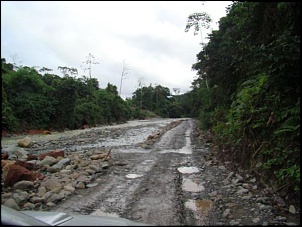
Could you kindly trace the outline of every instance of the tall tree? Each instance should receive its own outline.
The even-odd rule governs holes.
[[[122,86],[122,82],[125,78],[126,80],[126,74],[127,76],[128,72],[130,69],[128,63],[127,65],[124,59],[123,64],[123,66],[121,75],[120,90],[119,95],[121,96]]]
[[[100,63],[96,61],[94,56],[93,56],[90,52],[86,58],[86,60],[81,63],[86,64],[86,67],[82,65],[80,66],[83,67],[84,67],[84,73],[87,69],[89,73],[89,77],[91,80],[92,70],[92,65],[94,64],[98,64]]]

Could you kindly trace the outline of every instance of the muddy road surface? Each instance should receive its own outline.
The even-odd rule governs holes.
[[[193,128],[193,121],[187,120],[173,120],[169,119],[152,122],[152,124],[143,124],[142,127],[129,128],[123,134],[124,141],[115,140],[107,141],[107,145],[111,145],[111,158],[112,164],[108,170],[108,173],[96,180],[97,185],[81,194],[59,204],[52,211],[75,212],[85,214],[103,215],[121,217],[140,222],[157,225],[180,225],[187,224],[184,203],[183,187],[182,178],[186,171],[190,174],[190,168],[195,172],[198,168],[193,164],[191,139]],[[153,144],[146,146],[142,143],[150,136],[174,121],[180,121],[177,126],[167,131]],[[186,170],[182,173],[177,169],[183,167],[191,167]],[[198,224],[197,220],[191,224]],[[189,187],[195,187],[188,184]]]
[[[192,119],[154,119],[150,120],[132,121],[125,124],[72,131],[64,134],[54,134],[34,137],[35,145],[34,149],[41,151],[60,148],[71,153],[77,151],[87,152],[104,146],[111,149],[111,156],[109,168],[96,178],[91,187],[79,191],[48,209],[52,211],[61,211],[67,213],[120,217],[143,223],[165,226],[174,225],[182,226],[223,225],[300,225],[299,215],[287,212],[279,213],[279,204],[272,198],[267,196],[264,188],[259,187],[255,178],[249,174],[234,172],[227,169],[224,163],[219,163],[211,153],[210,148],[200,141],[196,135],[197,122]],[[8,146],[13,143],[8,139],[3,142]]]

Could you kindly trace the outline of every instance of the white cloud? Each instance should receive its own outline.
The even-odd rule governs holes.
[[[78,68],[80,75],[84,73],[81,67],[82,63],[90,53],[94,55],[96,61],[101,63],[92,66],[92,76],[98,79],[103,89],[109,83],[116,85],[119,91],[123,60],[131,67],[127,76],[123,82],[122,97],[130,97],[137,87],[138,83],[138,78],[143,77],[147,86],[151,83],[168,87],[172,93],[174,87],[178,87],[182,93],[190,90],[190,86],[196,73],[190,67],[196,62],[196,55],[200,50],[200,36],[194,36],[192,31],[185,34],[184,30],[188,15],[195,12],[208,12],[214,20],[212,27],[218,29],[216,22],[225,14],[225,7],[232,2],[206,2],[203,6],[201,2],[192,1],[167,1],[141,1],[112,1],[108,2],[100,1],[54,1],[39,2],[31,1],[1,1],[1,57],[10,60],[11,56],[17,55],[22,64],[28,66],[37,66],[50,68],[60,75],[56,70],[58,66],[64,66]],[[204,30],[202,36],[207,37]]]

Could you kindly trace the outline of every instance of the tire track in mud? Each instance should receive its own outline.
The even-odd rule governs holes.
[[[127,210],[123,217],[136,221],[158,225],[186,225],[187,221],[185,215],[184,198],[182,188],[182,174],[177,169],[182,163],[186,163],[188,158],[186,154],[190,154],[189,150],[183,151],[182,148],[191,146],[190,138],[192,129],[192,123],[189,121],[184,121],[181,124],[165,133],[158,142],[155,143],[152,153],[159,157],[157,162],[145,178],[144,183],[139,187],[145,189],[142,194],[142,190],[136,191],[132,201],[128,206]]]
[[[141,222],[159,225],[180,225],[182,222],[181,216],[179,215],[182,210],[182,202],[178,199],[180,191],[179,188],[181,188],[179,174],[173,163],[175,160],[179,160],[183,159],[177,154],[173,154],[173,159],[170,154],[161,154],[166,157],[160,157],[150,172],[146,175],[139,188],[134,194],[132,201],[128,204],[126,212],[123,215],[123,217]]]
[[[182,189],[183,179],[182,175],[177,168],[182,165],[185,165],[192,160],[191,156],[192,150],[191,146],[192,120],[181,120],[178,124],[163,133],[160,137],[152,146],[147,149],[143,149],[138,145],[129,151],[123,152],[123,147],[117,147],[112,150],[112,160],[117,160],[103,175],[95,180],[96,186],[85,190],[67,200],[57,204],[51,211],[59,211],[69,213],[75,213],[112,216],[117,216],[144,223],[158,225],[187,225],[187,212],[184,205],[185,201],[185,197]],[[117,163],[124,163],[122,166]]]
[[[182,159],[183,154],[161,154],[157,151],[162,150],[174,149],[183,147],[184,142],[182,138],[188,127],[187,121],[181,121],[180,124],[176,124],[175,127],[166,132],[162,135],[159,143],[155,145],[155,149],[142,150],[141,148],[137,148],[136,152],[130,153],[128,152],[124,153],[117,147],[112,153],[112,160],[118,160],[127,164],[124,166],[114,165],[105,173],[99,178],[94,181],[98,184],[95,187],[87,189],[67,200],[58,204],[52,211],[60,211],[68,213],[97,214],[99,210],[102,215],[106,214],[109,216],[118,216],[150,224],[178,225],[182,222],[179,217],[179,213],[183,208],[183,204],[177,199],[180,192],[177,188],[180,188],[181,182],[176,166]],[[161,222],[154,223],[154,220],[161,220]],[[164,216],[163,211],[169,211]],[[135,174],[139,177],[131,177]]]

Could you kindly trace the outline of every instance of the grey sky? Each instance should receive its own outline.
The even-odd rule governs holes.
[[[83,75],[88,76],[88,71],[81,66],[90,52],[100,64],[92,64],[92,77],[98,79],[101,88],[105,88],[108,83],[116,85],[119,91],[124,60],[130,69],[123,82],[121,97],[131,97],[138,86],[138,79],[142,77],[145,86],[161,84],[161,86],[168,87],[172,93],[174,88],[179,88],[181,94],[190,90],[191,83],[196,76],[196,72],[191,70],[191,66],[196,62],[196,55],[200,50],[201,35],[194,36],[192,31],[184,32],[188,16],[192,13],[199,12],[207,12],[213,20],[212,29],[218,30],[217,21],[226,14],[226,7],[232,3],[228,1],[211,1],[207,2],[193,1],[109,1],[1,1],[1,58],[6,58],[8,62],[31,67],[35,66],[50,68],[56,74],[61,76],[61,72],[57,71],[58,66],[64,66],[78,69],[79,77]],[[202,30],[202,38],[205,39],[210,30]]]

